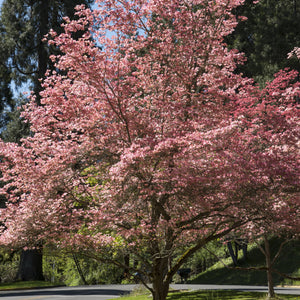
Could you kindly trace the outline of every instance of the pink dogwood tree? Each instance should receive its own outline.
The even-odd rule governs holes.
[[[33,94],[31,102],[26,106],[23,116],[31,125],[32,136],[22,140],[21,145],[1,142],[1,169],[5,185],[2,191],[7,199],[7,207],[1,211],[2,228],[0,242],[12,246],[30,247],[34,245],[54,244],[58,247],[83,251],[92,257],[117,264],[131,272],[139,271],[141,281],[149,288],[155,300],[165,300],[172,277],[189,257],[209,241],[222,237],[240,226],[257,222],[264,217],[258,211],[271,209],[276,204],[278,209],[296,201],[297,171],[296,161],[300,154],[293,150],[300,144],[297,129],[299,113],[293,99],[299,91],[298,84],[290,80],[290,73],[282,73],[275,88],[263,96],[250,80],[234,73],[236,65],[244,60],[242,54],[227,48],[223,38],[234,30],[237,21],[231,11],[244,1],[172,0],[140,0],[122,1],[98,1],[99,9],[92,12],[79,5],[76,22],[65,18],[65,33],[58,36],[53,31],[49,33],[49,42],[59,47],[63,54],[52,58],[58,70],[48,75],[43,84],[41,106],[36,106]],[[115,250],[130,255],[139,263],[129,266],[116,259]],[[78,41],[72,38],[73,33],[86,28],[90,29]]]
[[[252,153],[248,171],[255,175],[256,184],[249,183],[247,192],[243,197],[247,202],[247,198],[256,198],[256,204],[250,209],[257,218],[237,229],[236,233],[249,241],[263,241],[263,247],[258,244],[266,259],[266,267],[248,268],[253,270],[258,269],[267,272],[268,291],[269,297],[273,299],[275,295],[272,273],[276,273],[292,279],[292,277],[275,269],[274,265],[282,250],[283,245],[288,241],[295,238],[299,238],[300,228],[299,218],[300,214],[299,179],[299,110],[299,91],[298,72],[284,70],[277,73],[273,81],[266,84],[265,88],[260,90],[252,86],[246,87],[245,96],[239,99],[243,113],[243,129],[250,135],[248,147]],[[269,241],[269,237],[279,237],[283,240],[277,252],[272,258],[271,251]],[[252,199],[249,203],[253,203]]]

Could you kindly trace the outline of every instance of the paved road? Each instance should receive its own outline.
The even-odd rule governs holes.
[[[0,291],[0,298],[4,300],[84,300],[104,300],[117,298],[128,293],[138,285],[99,285],[97,286],[64,287],[56,288],[51,288],[31,290],[7,291]],[[171,285],[172,288],[178,290],[183,290],[187,289],[192,290],[215,290],[222,289],[246,291],[253,291],[266,292],[268,287],[227,285],[193,285],[177,284],[175,285]],[[300,300],[300,288],[276,288],[276,293],[281,294],[290,294],[299,295]]]
[[[130,293],[130,291],[134,289],[135,285],[100,285],[98,286],[88,286],[70,287],[48,288],[28,290],[2,291],[0,291],[0,299],[7,300],[65,300],[102,300],[118,298],[122,295]]]

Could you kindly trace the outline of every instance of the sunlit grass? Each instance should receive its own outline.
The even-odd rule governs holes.
[[[17,281],[19,282],[9,283],[1,283],[0,286],[0,290],[20,289],[26,289],[44,287],[49,287],[53,286],[53,284],[49,282],[41,281]]]
[[[228,291],[192,291],[188,292],[172,293],[168,296],[167,300],[263,300],[268,298],[265,293],[252,292]],[[150,293],[142,295],[125,296],[120,299],[124,300],[147,300],[151,299]],[[299,296],[289,295],[278,295],[276,299],[280,299],[284,300],[287,299],[291,300],[295,300],[299,299]]]
[[[188,292],[175,294],[168,296],[168,300],[220,300],[251,300],[266,299],[266,294],[262,293],[251,292],[229,291],[192,291],[194,292]],[[277,298],[280,299],[290,299],[297,300],[296,296],[289,295],[285,295],[284,297]]]

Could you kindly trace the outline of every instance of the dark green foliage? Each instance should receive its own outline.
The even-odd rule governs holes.
[[[226,245],[221,242],[217,241],[213,241],[208,244],[203,248],[196,252],[194,256],[192,257],[190,261],[190,265],[194,273],[199,273],[204,271],[210,267],[221,259],[228,257],[229,255]]]
[[[1,76],[0,85],[0,129],[3,128],[8,121],[9,119],[9,112],[10,112],[14,109],[15,105],[10,88],[10,72],[5,64],[0,64],[0,72]],[[0,59],[1,61],[1,56]]]
[[[199,250],[191,257],[188,260],[182,267],[183,269],[186,268],[192,269],[189,275],[189,278],[194,277],[198,274],[204,272],[209,268],[219,261],[219,259],[224,259],[229,257],[227,246],[223,243],[219,241],[212,241],[204,247]],[[178,273],[174,276],[173,280],[178,283],[182,281]]]
[[[0,249],[0,282],[2,283],[11,282],[15,280],[17,274],[19,263],[20,256],[18,253],[9,251],[6,249]]]
[[[11,78],[11,70],[8,68],[7,63],[9,55],[9,51],[6,49],[3,36],[4,28],[3,24],[0,21],[0,130],[6,124],[9,118],[8,116],[8,112],[12,110],[14,107],[14,103],[10,86]]]
[[[1,18],[2,27],[1,30],[1,44],[2,42],[1,52],[9,53],[6,62],[7,66],[11,69],[13,76],[12,76],[17,86],[25,82],[30,82],[34,90],[38,90],[39,84],[39,79],[43,77],[48,67],[53,68],[48,56],[58,51],[52,47],[49,47],[46,42],[42,42],[44,35],[48,33],[51,28],[59,33],[63,31],[60,25],[64,16],[68,16],[72,18],[74,14],[74,7],[78,4],[84,4],[88,5],[93,2],[90,0],[66,0],[62,1],[52,0],[27,0],[23,1],[19,0],[5,0],[2,5]]]
[[[43,264],[44,275],[46,280],[55,283],[64,284],[72,286],[79,285],[83,285],[84,283],[78,271],[78,269],[74,260],[73,254],[68,254],[50,251],[49,249],[45,249],[44,253]],[[124,270],[116,266],[109,264],[105,263],[101,263],[93,259],[86,257],[83,255],[76,254],[76,256],[85,280],[86,280],[87,284],[108,284],[121,283],[123,276]]]
[[[248,59],[244,66],[240,66],[238,71],[241,71],[247,77],[254,77],[255,80],[262,85],[268,80],[272,79],[274,73],[286,67],[288,67],[300,70],[300,62],[296,59],[287,59],[287,55],[292,49],[300,44],[300,21],[300,4],[299,0],[262,0],[257,4],[253,4],[253,0],[246,0],[244,6],[239,7],[236,11],[237,16],[246,16],[249,20],[240,22],[233,34],[229,37],[227,41],[232,48],[236,48],[244,53]]]
[[[63,30],[60,25],[64,16],[74,17],[74,7],[79,4],[86,4],[88,7],[94,0],[66,0],[62,1],[54,0],[4,0],[1,8],[0,25],[0,129],[1,131],[10,120],[10,112],[16,109],[16,103],[21,100],[17,95],[16,91],[25,86],[27,90],[33,90],[37,96],[36,100],[39,105],[39,93],[41,90],[40,79],[43,78],[47,69],[55,69],[49,58],[50,54],[55,54],[58,50],[42,41],[44,35],[48,33],[51,28],[59,33]],[[12,97],[17,97],[16,102]]]
[[[9,116],[10,121],[7,125],[5,130],[2,132],[1,137],[4,141],[8,142],[12,142],[19,143],[22,137],[30,135],[29,134],[29,127],[28,123],[23,122],[22,118],[20,116],[20,110],[14,110],[8,114]]]

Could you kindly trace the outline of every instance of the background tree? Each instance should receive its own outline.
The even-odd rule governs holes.
[[[247,60],[244,65],[239,66],[238,71],[243,72],[245,76],[253,78],[262,86],[268,81],[272,80],[274,74],[280,70],[289,67],[300,71],[300,64],[298,59],[288,60],[287,55],[294,47],[300,44],[300,39],[299,35],[300,29],[300,25],[298,21],[300,17],[300,5],[298,0],[260,0],[256,5],[253,0],[246,0],[244,5],[236,8],[236,16],[247,16],[247,20],[239,23],[232,35],[230,35],[227,41],[230,46],[246,54]]]
[[[29,133],[29,129],[20,117],[20,112],[16,109],[26,100],[15,91],[19,89],[33,90],[36,96],[37,103],[40,104],[40,98],[39,93],[41,89],[40,79],[44,78],[47,69],[53,70],[54,67],[49,58],[51,54],[58,53],[57,49],[48,45],[42,41],[43,37],[52,29],[61,32],[62,17],[67,16],[74,17],[74,7],[78,4],[83,4],[89,5],[94,1],[90,0],[66,0],[62,1],[52,0],[21,0],[4,0],[1,9],[0,25],[0,57],[1,61],[0,70],[0,100],[1,124],[2,138],[7,141],[19,142],[21,138]],[[22,251],[20,270],[17,278],[24,280],[42,279],[42,258],[38,250],[34,250]],[[76,36],[80,36],[79,32]]]
[[[41,40],[51,29],[61,32],[60,26],[63,16],[74,16],[74,7],[78,4],[83,4],[90,5],[93,0],[78,0],[72,1],[68,0],[60,1],[52,0],[38,1],[28,0],[24,1],[16,0],[5,0],[2,5],[1,12],[1,21],[2,27],[1,35],[2,51],[7,54],[7,58],[1,62],[6,64],[12,74],[11,77],[18,88],[23,84],[29,84],[29,90],[33,90],[37,96],[38,101],[41,88],[40,79],[44,78],[47,69],[53,69],[49,56],[58,51],[54,48],[49,46]]]
[[[272,262],[271,253],[268,240],[270,236],[295,237],[299,236],[300,231],[299,222],[300,211],[299,208],[299,197],[300,193],[299,184],[300,173],[299,162],[299,142],[300,138],[299,125],[299,104],[297,100],[300,94],[300,85],[298,79],[299,73],[295,71],[289,71],[283,70],[274,75],[274,80],[266,84],[265,89],[255,91],[252,86],[246,95],[248,99],[242,102],[242,109],[246,117],[245,122],[245,130],[254,137],[249,145],[253,152],[251,165],[253,164],[251,172],[262,179],[259,184],[248,190],[250,197],[255,197],[260,204],[258,210],[255,206],[256,215],[260,217],[252,223],[247,225],[244,234],[249,240],[254,237],[254,241],[257,237],[263,238],[264,244],[264,248],[261,249],[266,259],[266,267],[269,291],[269,298],[275,297],[272,277],[272,273],[276,271],[274,268],[274,264],[280,253],[276,254]],[[286,178],[289,178],[284,189],[281,189],[281,178],[279,170],[284,170]],[[255,106],[251,105],[253,96],[257,104]],[[294,89],[294,93],[289,94],[288,89]],[[253,126],[248,126],[250,121]],[[245,199],[249,196],[245,194]],[[294,177],[289,175],[294,174]]]
[[[15,106],[9,86],[10,82],[10,77],[9,75],[10,73],[6,66],[3,64],[4,65],[0,65],[1,78],[0,85],[0,128],[4,128],[5,124],[9,121],[9,112],[13,110]]]
[[[0,84],[1,88],[0,92],[1,100],[0,108],[1,114],[1,131],[4,131],[6,125],[9,121],[14,122],[13,127],[20,132],[24,127],[19,121],[17,115],[9,113],[15,110],[26,100],[15,91],[24,89],[28,91],[33,91],[37,96],[36,100],[39,104],[39,93],[41,90],[40,79],[44,78],[47,69],[53,70],[53,66],[49,58],[51,54],[57,53],[57,49],[48,45],[41,41],[51,28],[61,33],[62,16],[74,16],[74,7],[78,4],[92,5],[93,0],[77,0],[73,1],[69,0],[60,1],[52,0],[39,1],[31,0],[22,1],[18,0],[4,0],[1,7],[0,28],[0,54],[1,62],[0,71],[1,77]],[[10,129],[10,133],[6,133],[4,137],[8,138],[8,134],[15,134]],[[9,140],[17,138],[10,135]],[[26,135],[26,130],[21,134]]]
[[[300,231],[299,220],[300,213],[299,204],[300,195],[299,180],[300,176],[299,159],[299,142],[300,138],[299,123],[299,104],[298,99],[300,92],[300,85],[298,81],[298,72],[283,70],[274,75],[274,80],[267,83],[265,88],[260,89],[252,85],[246,86],[245,97],[240,102],[244,118],[240,129],[252,137],[249,141],[248,147],[251,151],[250,160],[247,169],[241,170],[241,174],[246,171],[252,177],[251,181],[257,181],[254,185],[250,182],[244,186],[240,193],[244,193],[243,198],[250,203],[256,198],[252,214],[257,215],[255,219],[237,229],[236,235],[252,242],[262,240],[264,245],[257,244],[265,257],[265,267],[248,268],[248,270],[262,270],[267,272],[268,293],[271,300],[275,295],[272,273],[276,273],[291,279],[292,277],[275,269],[274,265],[281,252],[283,245],[293,238],[299,238]],[[272,258],[271,252],[275,253],[275,249],[270,249],[269,238],[277,236],[284,240]],[[284,189],[283,185],[281,173],[284,169]],[[236,269],[247,270],[247,268],[236,267]],[[288,90],[295,91],[290,94]],[[297,54],[297,48],[293,51]]]

